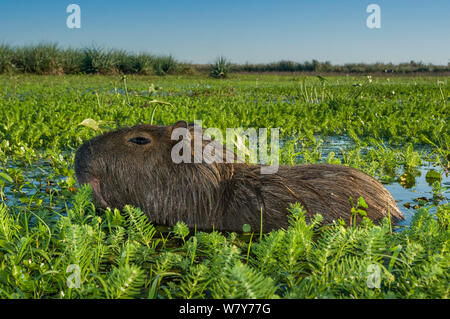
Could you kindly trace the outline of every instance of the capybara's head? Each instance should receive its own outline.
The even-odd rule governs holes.
[[[124,128],[109,132],[86,141],[78,150],[75,157],[75,169],[77,181],[80,185],[88,184],[92,186],[95,206],[102,208],[121,208],[127,204],[139,207],[146,212],[150,219],[154,222],[162,224],[171,224],[179,220],[189,221],[193,224],[199,224],[201,216],[197,211],[212,211],[217,204],[218,190],[223,182],[225,166],[212,163],[178,163],[172,159],[172,151],[175,145],[184,141],[181,135],[176,139],[172,139],[172,134],[175,129],[185,129],[191,137],[192,144],[191,155],[194,162],[194,142],[193,135],[196,127],[188,124],[184,121],[179,121],[173,125],[169,126],[139,125],[129,128]]]
[[[140,125],[130,128],[125,128],[104,134],[87,141],[78,150],[75,157],[75,172],[79,184],[90,184],[93,189],[96,205],[105,207],[109,205],[106,200],[111,198],[108,194],[117,190],[121,191],[125,187],[128,196],[143,195],[145,194],[134,194],[140,178],[149,171],[153,171],[156,167],[161,166],[169,161],[166,155],[171,153],[167,149],[170,145],[170,133],[168,127],[162,127],[146,125]],[[132,185],[126,185],[131,181]]]

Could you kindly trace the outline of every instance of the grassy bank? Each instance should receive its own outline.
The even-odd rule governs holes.
[[[73,48],[62,48],[55,44],[44,44],[21,46],[12,46],[5,44],[0,44],[0,73],[14,74],[21,73],[48,74],[58,75],[69,74],[139,74],[144,75],[189,74],[198,73],[215,75],[218,68],[219,57],[214,64],[212,56],[211,65],[207,64],[202,65],[179,61],[169,55],[157,55],[146,53],[135,53],[117,49],[107,49],[99,47]],[[262,64],[235,64],[223,57],[226,68],[221,71],[236,73],[295,72],[305,72],[347,74],[381,73],[386,74],[420,74],[424,73],[439,74],[450,72],[450,65],[435,65],[414,61],[399,64],[387,63],[374,63],[370,64],[358,63],[351,63],[343,65],[334,65],[327,61],[323,62],[315,60],[303,62],[296,62],[287,60]]]

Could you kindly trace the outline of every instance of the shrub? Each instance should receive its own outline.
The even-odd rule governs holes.
[[[231,64],[225,57],[221,56],[222,57],[218,57],[213,65],[211,65],[210,74],[211,77],[218,78],[223,78],[227,77],[231,67]]]
[[[61,52],[60,57],[60,63],[62,67],[64,74],[76,74],[82,72],[82,68],[84,56],[83,52],[77,49],[74,49],[70,48]]]
[[[114,73],[112,74],[118,73],[117,64],[118,55],[114,55],[112,51],[108,51],[95,47],[82,49],[84,54],[82,65],[82,72],[87,73],[98,73],[103,74]]]
[[[13,60],[12,62],[14,53],[12,48],[8,45],[6,45],[2,44],[1,46],[0,44],[0,73],[10,72],[9,71],[14,67]]]
[[[138,55],[134,56],[133,62],[133,66],[136,73],[148,75],[154,73],[154,69],[153,67],[155,58],[152,55],[143,53]]]
[[[14,50],[13,64],[21,71],[25,73],[48,74],[59,74],[63,72],[59,60],[60,50],[56,44],[37,44],[39,45],[21,47]]]
[[[123,50],[115,50],[110,52],[111,58],[113,62],[114,60],[115,66],[115,68],[121,73],[125,74],[136,73],[134,60],[135,62],[135,56]]]
[[[177,63],[174,58],[171,55],[167,56],[159,56],[153,59],[153,66],[154,70],[157,75],[163,75],[173,73],[176,71],[177,67]]]

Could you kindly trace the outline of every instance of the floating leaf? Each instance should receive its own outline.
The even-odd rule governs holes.
[[[85,126],[94,130],[99,130],[99,123],[96,121],[92,119],[89,118],[84,120],[80,123],[77,125],[84,126]]]
[[[13,179],[7,174],[2,172],[0,172],[0,177],[4,180],[10,183],[13,183]]]
[[[243,232],[245,233],[249,233],[251,230],[251,226],[248,224],[244,224],[242,227]]]
[[[154,104],[159,104],[168,105],[173,107],[174,105],[172,103],[160,100],[152,99],[154,100],[147,101],[147,103]]]
[[[406,172],[399,177],[399,184],[405,188],[412,188],[416,183],[416,179],[414,175],[409,172]]]
[[[430,185],[434,183],[432,182],[439,181],[439,183],[442,179],[442,177],[440,173],[432,169],[428,171],[425,177],[427,182]]]

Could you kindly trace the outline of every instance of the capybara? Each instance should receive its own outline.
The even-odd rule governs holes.
[[[361,195],[368,205],[366,211],[369,218],[376,222],[390,215],[392,223],[404,219],[402,214],[388,190],[376,179],[356,169],[341,165],[321,164],[313,164],[289,166],[279,166],[278,172],[273,174],[261,174],[260,166],[239,162],[229,163],[207,162],[195,163],[175,163],[171,157],[171,149],[180,140],[171,140],[173,129],[183,127],[191,134],[197,128],[182,121],[170,126],[139,125],[129,128],[122,128],[93,138],[85,142],[78,150],[75,157],[75,167],[76,177],[80,185],[89,183],[92,187],[95,207],[121,208],[128,204],[142,209],[154,224],[173,225],[178,221],[184,221],[189,227],[204,230],[212,229],[242,232],[244,224],[250,224],[252,231],[259,231],[262,217],[263,232],[288,226],[288,210],[290,203],[299,202],[307,212],[307,219],[313,214],[321,214],[327,224],[340,218],[349,223],[351,216],[351,196],[355,204]],[[224,148],[224,154],[231,151]]]

